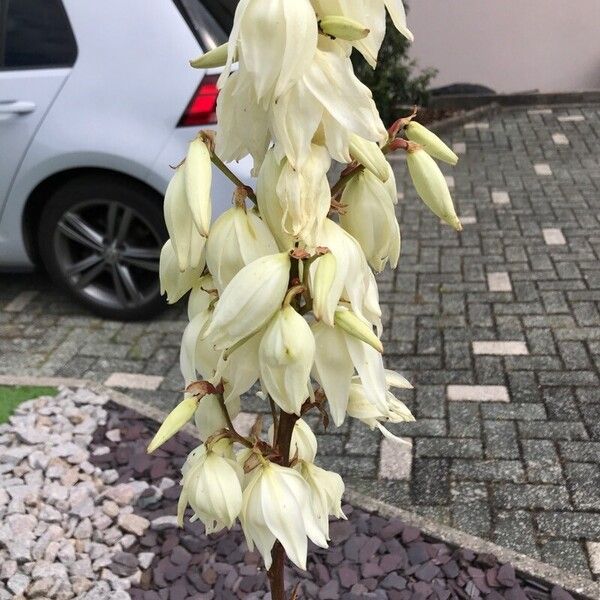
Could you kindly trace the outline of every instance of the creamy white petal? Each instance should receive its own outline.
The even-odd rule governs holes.
[[[205,335],[207,337],[214,333],[213,341],[216,348],[226,348],[257,331],[268,321],[280,306],[287,290],[289,278],[290,258],[287,252],[260,258],[243,268],[232,280],[223,293],[216,307],[212,321]]]
[[[381,354],[366,343],[356,339],[345,333],[345,340],[348,350],[348,352],[365,388],[366,393],[368,398],[378,410],[385,414],[387,412],[385,371]]]
[[[330,327],[322,323],[315,323],[312,328],[316,344],[315,360],[313,374],[315,378],[323,388],[328,400],[329,408],[334,422],[338,427],[344,422],[348,400],[351,380],[354,370],[353,362],[347,349],[344,332],[335,327]]]

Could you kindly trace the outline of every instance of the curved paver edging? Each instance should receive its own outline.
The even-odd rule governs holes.
[[[395,507],[363,494],[347,489],[345,495],[345,501],[368,512],[375,512],[386,518],[398,518],[406,523],[419,529],[428,535],[452,546],[467,548],[479,554],[493,554],[502,562],[510,562],[521,573],[528,577],[541,580],[562,587],[572,593],[592,598],[600,598],[600,585],[586,578],[572,574],[564,570],[531,558],[480,538],[441,524],[411,512]],[[109,396],[112,401],[124,407],[135,411],[146,417],[156,421],[162,421],[166,415],[164,411],[148,405],[127,395],[95,382],[87,380],[29,376],[25,377],[0,376],[0,385],[17,385],[85,387],[97,393]],[[183,430],[194,435],[195,429],[189,424]]]

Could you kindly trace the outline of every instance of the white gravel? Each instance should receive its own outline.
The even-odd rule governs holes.
[[[131,573],[116,575],[110,568],[115,554],[126,552],[150,526],[150,522],[133,514],[133,505],[147,486],[144,482],[135,481],[130,483],[114,485],[119,475],[113,470],[103,471],[89,463],[89,448],[94,430],[106,422],[106,412],[103,406],[109,398],[84,389],[60,389],[57,397],[44,397],[21,404],[8,423],[0,426],[0,600],[49,599],[120,600],[130,598],[128,591],[133,581],[139,581],[140,567],[145,569],[153,557],[144,554],[141,565],[129,565]],[[118,433],[112,430],[109,439],[116,440]]]

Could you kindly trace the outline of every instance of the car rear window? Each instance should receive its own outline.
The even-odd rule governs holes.
[[[231,29],[236,8],[239,0],[173,0],[197,39],[205,50],[211,49],[227,41]]]
[[[74,63],[77,53],[76,42],[68,19],[60,0],[0,0],[0,67],[6,69],[48,68],[70,66]]]

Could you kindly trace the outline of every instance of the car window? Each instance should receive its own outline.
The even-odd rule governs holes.
[[[70,66],[74,64],[77,52],[75,39],[61,0],[0,0],[0,7],[0,65],[5,69],[45,68]]]
[[[237,5],[240,0],[205,0],[204,4],[224,31],[229,35],[233,24],[233,19]]]
[[[230,32],[232,27],[234,14],[239,0],[174,0],[176,5],[197,39],[205,50],[209,50],[227,41]]]

